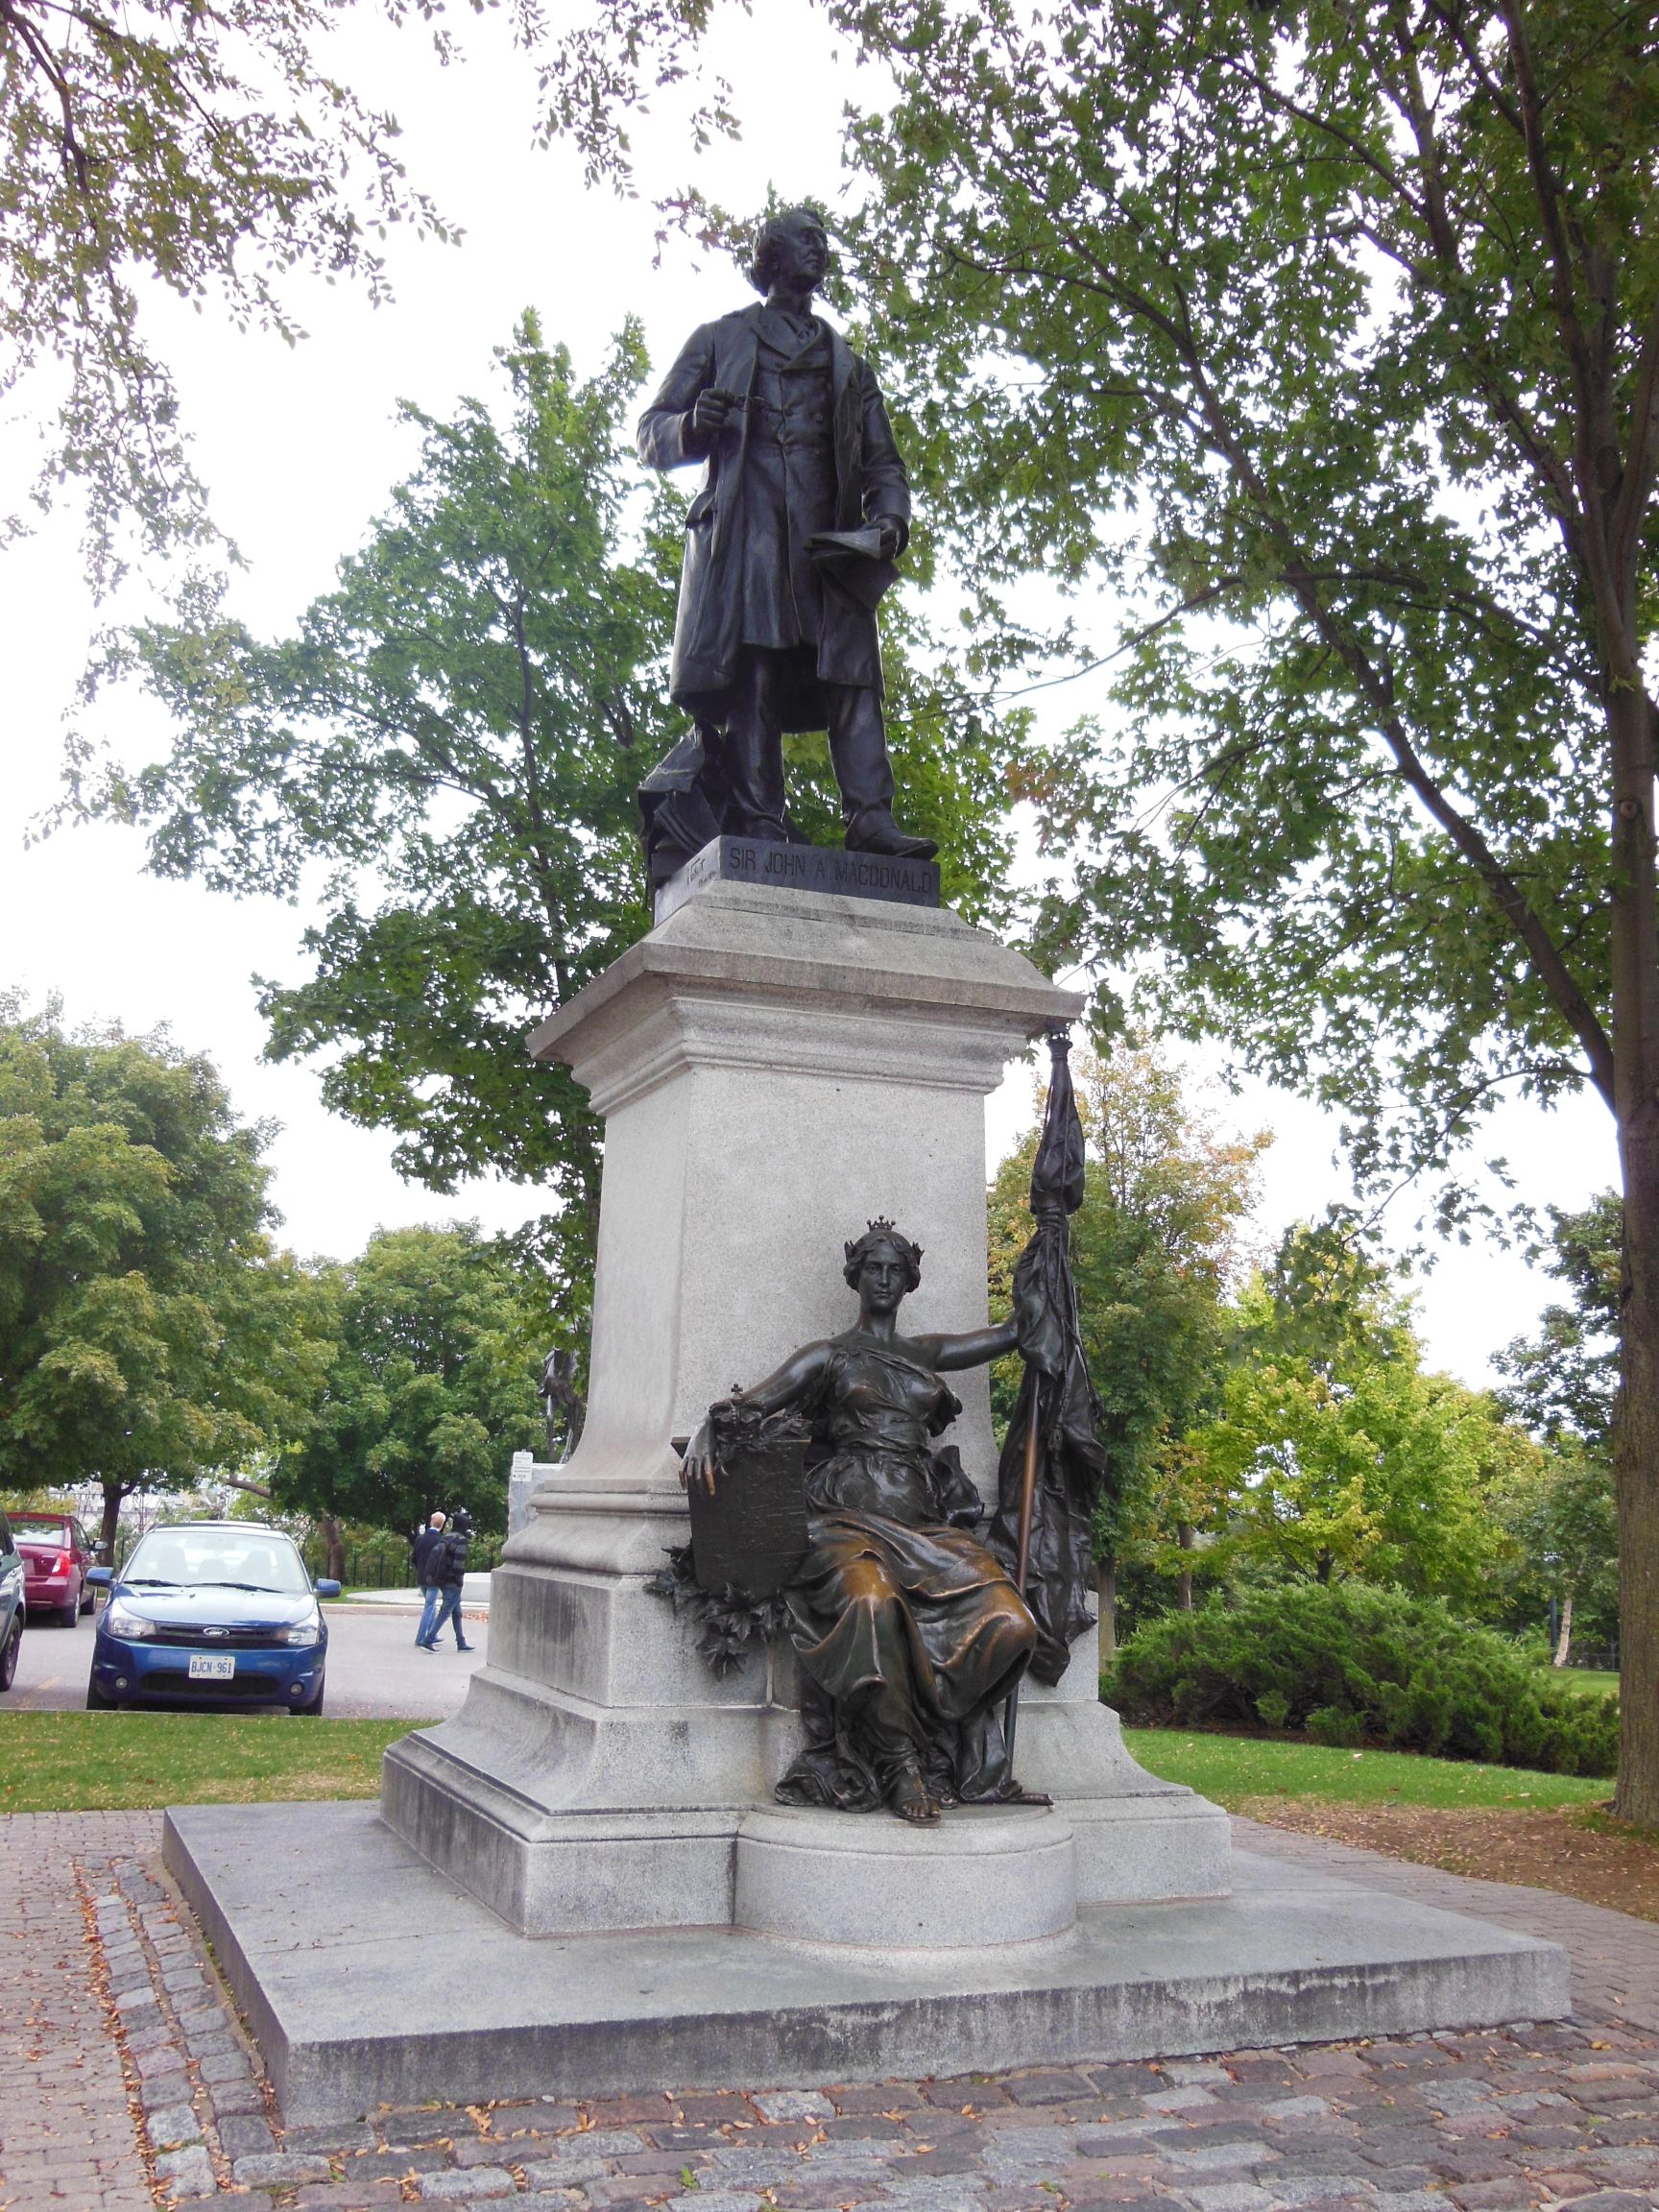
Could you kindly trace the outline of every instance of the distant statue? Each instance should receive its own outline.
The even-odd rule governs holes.
[[[919,1284],[922,1250],[881,1219],[846,1249],[845,1278],[859,1298],[858,1323],[843,1334],[801,1348],[761,1383],[716,1404],[685,1453],[685,1480],[714,1493],[720,1480],[720,1431],[752,1426],[752,1417],[793,1414],[808,1425],[805,1557],[783,1595],[804,1677],[802,1707],[807,1745],[777,1789],[781,1802],[863,1811],[883,1805],[902,1820],[930,1825],[950,1804],[1047,1804],[1013,1780],[1001,1712],[1036,1644],[1037,1623],[1007,1572],[972,1531],[983,1508],[953,1450],[932,1448],[962,1408],[941,1375],[987,1362],[1017,1347],[1014,1322],[962,1334],[902,1337],[895,1325],[902,1298]]]
[[[909,484],[873,372],[810,307],[829,262],[825,227],[808,208],[776,215],[761,229],[749,276],[763,301],[698,328],[683,350],[637,426],[641,459],[661,470],[706,461],[706,480],[689,507],[669,695],[694,718],[695,728],[647,779],[639,793],[652,882],[661,883],[722,831],[760,839],[803,841],[787,815],[781,744],[784,732],[826,730],[843,806],[847,850],[899,857],[932,858],[934,843],[903,832],[893,818],[895,786],[885,735],[876,609],[909,538]]]
[[[537,1393],[544,1402],[544,1434],[546,1461],[554,1462],[570,1457],[579,1442],[585,1419],[586,1400],[574,1387],[577,1359],[575,1352],[555,1348],[546,1355]]]

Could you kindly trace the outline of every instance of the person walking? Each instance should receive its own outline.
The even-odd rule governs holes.
[[[443,1510],[432,1512],[428,1523],[418,1534],[412,1546],[413,1574],[423,1599],[423,1610],[418,1628],[416,1642],[423,1645],[432,1634],[443,1594],[431,1571],[433,1556],[442,1540],[447,1518]]]
[[[467,1556],[472,1527],[469,1515],[463,1508],[454,1515],[453,1523],[429,1559],[428,1570],[437,1581],[441,1595],[440,1605],[430,1635],[421,1640],[421,1648],[434,1652],[445,1623],[453,1622],[457,1649],[463,1652],[475,1648],[465,1640],[461,1608]]]

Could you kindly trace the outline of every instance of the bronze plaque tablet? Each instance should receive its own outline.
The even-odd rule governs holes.
[[[763,1433],[720,1438],[715,1494],[711,1497],[695,1482],[689,1491],[693,1567],[699,1586],[717,1595],[729,1587],[755,1600],[770,1597],[793,1579],[808,1551],[805,1492],[805,1439],[798,1436],[769,1436]]]

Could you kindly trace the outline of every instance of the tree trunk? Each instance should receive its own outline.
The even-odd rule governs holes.
[[[1193,1578],[1191,1571],[1189,1566],[1180,1573],[1177,1582],[1177,1605],[1180,1610],[1190,1613],[1194,1608]],[[1194,1529],[1190,1524],[1180,1523],[1177,1529],[1177,1544],[1183,1552],[1191,1552],[1194,1545]]]
[[[100,1555],[103,1562],[112,1568],[115,1563],[115,1550],[120,1507],[127,1494],[127,1486],[115,1479],[105,1479],[103,1483],[104,1503],[100,1532]]]
[[[1565,1594],[1561,1608],[1559,1635],[1552,1661],[1553,1668],[1561,1669],[1567,1666],[1571,1644],[1574,1611],[1574,1594],[1570,1587]]]
[[[1116,1606],[1116,1567],[1114,1558],[1108,1554],[1096,1562],[1096,1587],[1098,1602],[1099,1641],[1099,1658],[1103,1668],[1115,1658],[1117,1647]]]
[[[1659,1827],[1659,902],[1655,898],[1653,709],[1638,681],[1610,682],[1607,705],[1613,772],[1613,881],[1610,902],[1616,1101],[1623,1206],[1620,1400],[1614,1445],[1620,1559],[1621,1753],[1614,1812],[1624,1819]]]
[[[345,1564],[346,1554],[343,1531],[338,1517],[325,1513],[319,1516],[319,1527],[325,1544],[325,1577],[343,1581],[345,1576]]]

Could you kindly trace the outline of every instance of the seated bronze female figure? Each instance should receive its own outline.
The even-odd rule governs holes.
[[[964,1334],[902,1337],[896,1327],[901,1301],[920,1281],[921,1249],[882,1219],[846,1250],[845,1278],[859,1296],[858,1323],[843,1334],[800,1348],[762,1382],[715,1405],[685,1455],[685,1479],[713,1488],[722,1423],[794,1413],[810,1431],[806,1483],[809,1551],[785,1598],[801,1665],[806,1745],[777,1789],[780,1802],[864,1811],[882,1805],[907,1822],[934,1823],[943,1805],[1048,1803],[1013,1781],[1001,1726],[1002,1705],[1029,1660],[1037,1630],[1030,1612],[1001,1566],[970,1531],[983,1509],[953,1451],[930,1448],[961,1409],[941,1374],[985,1363],[1016,1347],[1013,1322]]]

